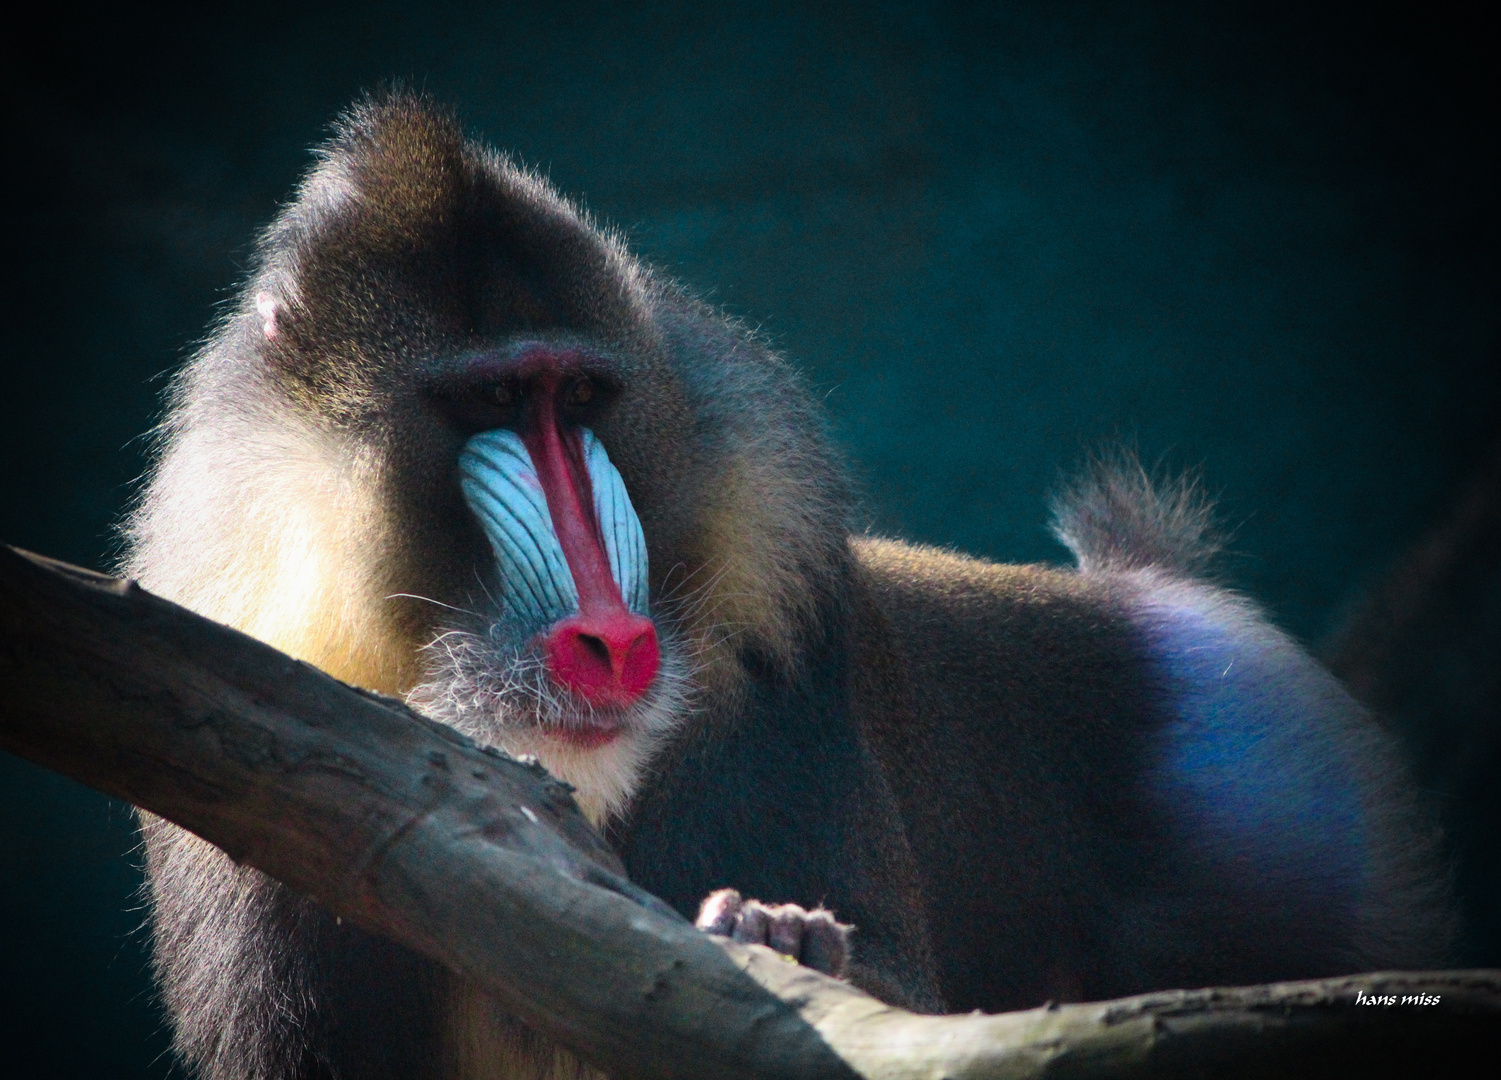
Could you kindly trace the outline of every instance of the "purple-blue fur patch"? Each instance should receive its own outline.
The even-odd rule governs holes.
[[[1274,889],[1341,906],[1354,900],[1367,870],[1367,841],[1359,766],[1353,755],[1364,740],[1349,737],[1350,727],[1371,722],[1337,680],[1243,600],[1211,587],[1143,571],[1120,576],[1138,587],[1129,609],[1158,664],[1172,719],[1163,729],[1151,771],[1154,793],[1164,800],[1174,821],[1215,862]]]

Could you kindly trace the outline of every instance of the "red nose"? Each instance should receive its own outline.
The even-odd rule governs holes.
[[[636,700],[651,684],[660,667],[660,653],[654,624],[647,618],[622,611],[575,615],[558,622],[549,630],[545,645],[548,670],[558,682],[581,695],[592,704],[626,705]]]

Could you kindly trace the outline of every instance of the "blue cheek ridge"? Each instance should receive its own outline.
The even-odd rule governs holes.
[[[648,562],[643,530],[620,475],[597,438],[589,429],[580,429],[601,536],[615,580],[621,588],[623,603],[635,614],[649,616]]]
[[[497,429],[477,434],[466,443],[459,457],[460,484],[467,503],[490,542],[503,588],[502,606],[507,613],[533,625],[545,625],[578,611],[577,589],[554,529],[544,493],[529,453],[518,434],[507,429]],[[636,614],[648,615],[648,563],[643,531],[620,476],[597,438],[587,428],[580,431],[602,541],[625,605]]]

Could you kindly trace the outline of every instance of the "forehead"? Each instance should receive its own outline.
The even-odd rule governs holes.
[[[621,367],[618,353],[637,351],[651,324],[641,270],[611,237],[595,229],[541,179],[523,172],[502,157],[464,138],[451,119],[420,103],[408,101],[359,111],[323,151],[321,161],[264,239],[263,272],[255,287],[278,303],[275,340],[268,339],[263,350],[299,397],[353,415],[377,405],[387,391],[418,375],[441,379],[481,377],[487,365],[514,377],[528,371],[611,373]]]

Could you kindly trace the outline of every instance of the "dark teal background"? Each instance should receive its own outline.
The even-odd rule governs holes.
[[[1501,432],[1497,344],[1495,54],[1492,35],[1458,6],[1094,4],[499,4],[423,9],[376,2],[335,6],[256,4],[219,14],[41,12],[46,31],[11,31],[7,48],[7,217],[0,539],[88,565],[104,566],[163,383],[240,279],[253,235],[288,194],[331,117],[364,87],[401,76],[458,106],[467,122],[624,231],[636,249],[771,337],[809,373],[863,478],[873,528],[1002,560],[1062,560],[1044,527],[1046,496],[1064,469],[1102,439],[1132,439],[1148,459],[1201,468],[1236,533],[1228,574],[1304,641],[1321,643],[1356,596],[1452,500],[1454,489]],[[0,763],[0,922],[6,936],[1,1044],[40,1076],[145,1077],[169,1072],[144,970],[127,810],[8,757]]]

